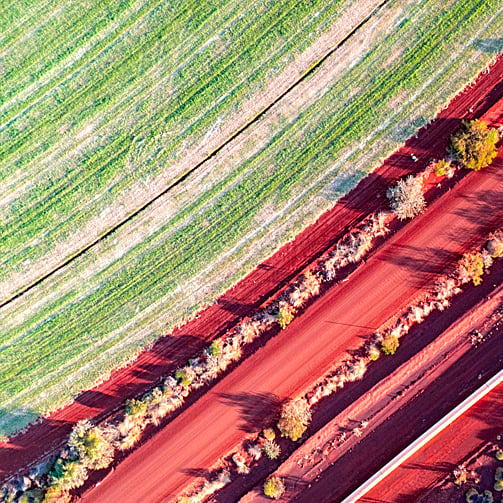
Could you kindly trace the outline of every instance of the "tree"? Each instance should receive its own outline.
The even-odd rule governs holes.
[[[399,181],[397,185],[389,188],[387,192],[387,196],[390,201],[391,208],[396,215],[401,220],[410,219],[425,211],[426,203],[423,193],[422,180],[411,175],[406,178]]]
[[[68,445],[77,453],[79,462],[87,468],[95,470],[108,467],[113,460],[114,449],[110,442],[105,438],[99,428],[93,425],[89,421],[85,420],[77,423],[74,427],[69,438]]]
[[[439,177],[447,175],[450,172],[451,168],[450,163],[448,160],[442,159],[438,161],[437,161],[435,165],[435,169],[434,171],[435,175]]]
[[[471,121],[462,121],[462,125],[460,129],[451,139],[452,150],[457,160],[467,168],[474,170],[479,170],[490,165],[497,153],[496,145],[498,141],[498,134],[497,130],[488,128],[487,124],[479,120],[473,120]]]
[[[273,476],[267,480],[264,484],[264,494],[268,497],[272,499],[279,499],[283,495],[285,491],[285,487],[283,482],[281,478],[276,476]]]
[[[503,255],[503,230],[498,230],[489,236],[489,240],[486,247],[487,250],[493,258],[497,258]]]
[[[461,282],[466,283],[472,281],[475,286],[478,286],[482,281],[482,277],[484,273],[484,258],[481,252],[477,252],[473,253],[465,253],[458,264],[458,275]]]
[[[479,493],[476,489],[472,488],[467,491],[465,495],[466,503],[493,503],[493,498],[492,494],[489,490],[485,490],[483,493]]]
[[[383,352],[388,355],[391,355],[395,353],[399,346],[399,341],[398,337],[394,334],[393,333],[389,333],[384,336],[384,337],[381,343],[381,347]]]
[[[71,497],[69,493],[55,486],[52,486],[47,489],[44,496],[43,503],[70,503]]]
[[[88,478],[88,473],[87,469],[83,464],[76,460],[69,460],[61,458],[58,458],[50,473],[53,483],[52,485],[64,491],[67,491],[82,486]]]
[[[311,420],[311,412],[307,403],[305,400],[296,400],[285,403],[282,409],[280,419],[278,423],[278,427],[282,436],[287,437],[294,441],[300,439],[307,428]]]

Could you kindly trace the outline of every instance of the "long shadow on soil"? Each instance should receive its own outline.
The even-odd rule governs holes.
[[[222,393],[220,396],[222,402],[230,406],[234,406],[240,409],[241,416],[243,423],[238,427],[243,431],[250,433],[256,433],[262,430],[266,426],[271,424],[278,419],[281,406],[281,402],[278,396],[272,393],[246,393],[232,394]]]
[[[303,439],[307,439],[354,402],[358,397],[362,396],[381,380],[387,376],[434,340],[459,318],[460,312],[464,311],[490,295],[494,288],[503,282],[503,262],[495,262],[491,271],[480,286],[466,288],[462,293],[455,297],[450,308],[443,312],[433,312],[421,325],[415,325],[404,339],[394,357],[381,358],[374,364],[369,365],[368,370],[363,379],[354,383],[349,383],[340,391],[320,401],[313,411],[313,419]],[[282,452],[280,458],[276,460],[260,459],[252,468],[250,474],[238,477],[225,487],[214,497],[214,501],[220,503],[233,503],[242,496],[264,481],[270,473],[294,452],[303,441],[297,443],[281,441]],[[408,498],[407,502],[416,501]]]

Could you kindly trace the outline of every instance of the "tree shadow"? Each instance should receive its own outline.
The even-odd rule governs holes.
[[[212,471],[208,469],[202,468],[185,468],[181,470],[181,473],[194,478],[203,478],[206,480],[210,480],[212,473]]]
[[[447,462],[437,462],[432,464],[416,463],[406,463],[401,467],[405,469],[416,470],[423,470],[436,472],[443,473],[452,473],[455,468],[456,468],[456,464],[451,463]]]
[[[221,308],[237,316],[242,316],[248,315],[255,310],[258,306],[254,303],[249,303],[243,302],[229,298],[224,297],[220,299],[219,298],[218,303]]]
[[[470,209],[464,208],[454,211],[454,214],[479,227],[484,227],[490,224],[494,221],[494,207],[498,208],[501,204],[501,191],[493,190],[484,190],[468,195],[462,196],[470,205]],[[503,182],[503,175],[500,175],[501,182]]]
[[[475,42],[475,47],[479,50],[486,53],[494,54],[503,53],[503,38],[489,38],[487,39],[481,39]]]
[[[91,408],[95,408],[97,404],[106,404],[111,397],[111,395],[99,391],[93,390],[89,390],[83,392],[75,397],[75,401],[81,404]]]
[[[247,433],[255,433],[260,431],[278,419],[281,406],[282,403],[276,394],[270,393],[245,393],[233,394],[223,393],[219,395],[223,403],[227,405],[240,408],[242,423],[239,428]]]
[[[458,254],[444,249],[440,249],[431,247],[421,248],[405,245],[400,245],[396,244],[388,248],[382,250],[379,259],[398,266],[407,270],[410,274],[412,279],[416,280],[416,286],[422,286],[426,275],[439,274],[445,272],[445,265],[454,262],[459,258]]]

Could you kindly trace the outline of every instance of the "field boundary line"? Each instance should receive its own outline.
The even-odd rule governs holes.
[[[430,428],[379,470],[370,478],[344,499],[341,503],[355,503],[372,489],[431,440],[440,433],[496,387],[503,382],[503,369],[502,369],[474,392],[466,399]]]
[[[328,59],[351,38],[374,16],[391,0],[383,0],[377,7],[346,35],[343,39],[338,42],[320,58],[307,68],[305,72],[274,100],[239,128],[220,145],[213,150],[204,158],[178,178],[162,191],[137,209],[132,213],[103,234],[69,257],[56,267],[36,280],[27,285],[9,298],[0,303],[0,308],[4,307],[20,297],[65,267],[99,243],[107,238],[134,218],[167,194],[173,189],[186,180],[203,165],[214,157],[219,153],[230,143],[259,120],[280,101],[299,85],[315,73],[323,64]]]

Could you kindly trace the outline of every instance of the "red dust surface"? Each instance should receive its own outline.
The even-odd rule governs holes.
[[[410,501],[417,501],[426,496],[433,487],[447,476],[452,476],[453,469],[472,454],[479,451],[490,441],[495,441],[497,435],[502,434],[503,414],[503,384],[500,384],[453,423],[389,475],[365,496],[359,500],[363,503],[393,503],[408,497]],[[422,501],[428,501],[427,497]]]
[[[430,315],[422,324],[414,326],[401,342],[398,352],[392,357],[385,357],[370,365],[364,380],[348,386],[318,404],[314,409],[313,423],[307,432],[311,435],[286,458],[273,473],[284,480],[286,488],[285,501],[295,501],[307,489],[316,492],[318,480],[328,484],[332,481],[330,492],[326,490],[325,499],[318,497],[317,501],[338,501],[360,483],[356,476],[345,478],[331,467],[345,465],[345,457],[371,432],[377,429],[407,403],[430,386],[435,386],[444,372],[470,357],[477,358],[482,353],[491,353],[501,341],[500,336],[503,325],[503,262],[496,262],[481,286],[467,288],[455,298],[448,310]],[[234,502],[237,494],[246,494],[238,502],[243,503],[268,501],[262,490],[263,480],[273,472],[262,459],[253,469],[253,480],[234,479],[219,495],[218,503]],[[423,420],[426,413],[429,420],[435,421],[435,415],[421,405],[416,411],[416,420],[406,424],[407,434],[418,436],[429,427]],[[452,393],[445,393],[441,405],[453,408],[468,389],[460,380],[456,386],[450,386]],[[373,452],[395,447],[388,437],[378,436],[380,442],[370,447]],[[449,463],[440,463],[425,469],[438,471],[433,477],[441,476],[438,472],[452,472],[455,466]],[[365,470],[367,464],[373,462],[374,456],[363,455],[354,462],[358,464],[356,473]],[[498,369],[498,351],[492,366],[484,366],[480,379],[486,380],[494,368]],[[471,335],[475,329],[484,335],[484,341],[473,347]],[[350,431],[364,419],[367,423],[359,438]],[[395,423],[394,439],[403,434],[403,425]],[[474,388],[479,387],[479,379],[471,379]],[[406,501],[403,490],[396,501]],[[313,492],[302,501],[313,501]],[[342,442],[340,434],[344,431],[347,437]],[[470,376],[464,376],[465,381],[470,383]],[[480,372],[480,366],[471,371]],[[332,475],[323,475],[329,470]]]
[[[151,350],[141,354],[131,366],[113,372],[109,380],[77,397],[74,403],[53,414],[0,446],[0,482],[61,445],[74,423],[83,418],[103,418],[122,405],[126,399],[140,394],[156,385],[160,379],[206,346],[211,339],[221,335],[262,304],[301,270],[318,257],[349,229],[369,214],[387,206],[385,192],[390,183],[406,174],[424,169],[431,159],[444,157],[450,134],[457,128],[461,119],[479,117],[503,96],[503,58],[499,58],[487,73],[480,75],[472,86],[457,96],[429,127],[421,129],[416,137],[411,139],[346,196],[337,202],[333,209],[322,215],[316,223],[307,228],[221,297],[217,303],[204,310],[198,318],[160,339]],[[415,261],[424,251],[421,247],[408,249],[397,243],[395,248],[387,247],[380,261],[393,266],[395,276],[384,276],[378,280],[379,304],[383,313],[365,309],[365,314],[375,313],[366,325],[373,326],[391,313],[394,303],[384,306],[388,290],[397,279],[401,285],[408,278],[414,278],[407,284],[408,294],[400,288],[394,289],[402,295],[401,306],[444,265],[465,247],[471,244],[470,239],[459,236],[452,241],[453,246],[442,250],[445,241],[427,231],[428,240],[430,259],[420,271],[411,271],[417,265]],[[467,187],[459,212],[471,212],[471,221],[457,214],[457,220],[473,230],[473,241],[486,230],[488,216],[493,216],[491,226],[497,214],[489,215],[473,191],[492,193],[501,200],[501,194],[493,189],[500,181],[493,170],[492,175],[470,175],[460,182],[460,190]],[[352,292],[360,300],[376,283],[357,281],[358,291]],[[319,372],[330,364],[330,359],[324,359],[325,365],[306,363],[304,370]],[[278,388],[278,392],[285,396],[295,392],[297,387],[290,382]],[[342,313],[349,324],[355,321],[354,313],[346,306],[347,313]],[[207,442],[200,441],[197,451],[216,453],[210,442],[206,449],[198,449]],[[395,253],[402,251],[401,264],[393,264]],[[223,447],[227,447],[239,437],[231,434]],[[182,415],[174,421],[173,429],[179,428]],[[288,352],[305,350],[293,344]],[[347,349],[345,340],[338,350]],[[280,372],[288,374],[290,367],[286,367]],[[275,359],[273,367],[277,369],[279,360]],[[184,440],[174,442],[181,448]],[[209,456],[201,466],[208,466]],[[411,154],[418,158],[417,162],[412,161]],[[451,195],[447,200],[452,202],[456,199]],[[310,382],[309,371],[304,377]],[[203,397],[203,402],[207,403],[209,397]],[[443,205],[440,214],[445,213]]]
[[[484,240],[488,233],[503,221],[503,149],[493,166],[481,172],[472,172],[459,181],[452,190],[433,203],[424,214],[416,218],[397,232],[345,281],[330,289],[287,327],[258,350],[155,435],[128,456],[101,484],[84,492],[83,501],[104,503],[149,501],[153,503],[172,500],[216,464],[221,457],[229,453],[251,433],[260,431],[274,407],[287,397],[302,395],[307,389],[346,356],[347,352],[361,347],[362,339],[431,288],[436,278],[465,251]],[[498,361],[498,353],[492,350],[488,358]],[[389,444],[390,435],[381,437]],[[416,419],[411,415],[405,425]]]

